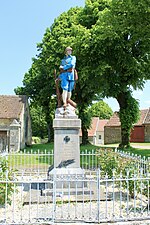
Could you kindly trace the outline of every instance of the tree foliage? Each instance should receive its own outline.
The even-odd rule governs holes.
[[[95,75],[92,82],[98,83],[102,88],[103,96],[116,98],[120,107],[120,117],[122,133],[122,146],[129,145],[129,134],[132,126],[138,119],[139,114],[138,103],[132,96],[132,89],[143,89],[145,81],[150,78],[149,68],[150,62],[149,58],[150,48],[149,42],[150,38],[150,6],[147,0],[139,0],[138,3],[134,0],[114,0],[110,1],[92,0],[88,0],[82,13],[86,22],[84,26],[89,29],[89,38],[86,44],[88,46],[82,57],[87,58],[88,69]],[[87,25],[90,9],[92,9],[92,13],[93,21],[90,17],[89,25]],[[102,3],[106,3],[102,11],[99,9]],[[127,126],[125,125],[128,120]]]
[[[90,110],[88,110],[92,117],[99,117],[101,119],[110,119],[110,117],[111,117],[113,113],[112,109],[108,106],[108,104],[101,100],[101,101],[98,102],[93,104],[89,109]]]
[[[40,105],[35,105],[31,104],[30,106],[30,110],[32,125],[32,135],[38,137],[40,137],[42,139],[47,136],[47,126],[45,118],[45,115],[42,110],[42,107],[38,106]]]
[[[132,90],[143,89],[146,80],[150,78],[150,6],[148,0],[86,0],[85,8],[72,8],[68,11],[61,14],[54,22],[51,27],[46,29],[42,42],[37,45],[39,54],[33,60],[32,66],[24,77],[23,83],[24,87],[17,88],[15,93],[26,94],[34,101],[38,104],[43,107],[49,129],[52,127],[52,121],[51,110],[54,105],[55,84],[53,75],[54,69],[58,69],[60,64],[60,60],[63,56],[65,47],[70,45],[74,49],[73,54],[77,56],[77,68],[79,77],[73,97],[78,106],[79,116],[82,120],[83,142],[86,143],[87,139],[87,131],[88,125],[87,108],[92,102],[96,96],[100,94],[104,97],[113,97],[118,101],[120,108],[120,117],[122,133],[122,146],[129,145],[129,136],[131,127],[138,119],[139,114],[138,101],[132,97]]]

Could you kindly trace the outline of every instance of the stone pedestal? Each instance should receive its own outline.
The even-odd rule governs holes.
[[[81,120],[77,118],[56,118],[53,120],[54,134],[54,168],[80,168],[80,146],[79,133],[81,125]]]
[[[71,188],[73,194],[75,189],[75,188],[82,189],[83,187],[87,187],[87,183],[85,180],[85,175],[84,171],[80,167],[80,145],[79,134],[81,126],[81,121],[75,113],[75,111],[70,108],[68,108],[65,112],[63,108],[60,108],[56,110],[55,119],[53,120],[54,136],[54,164],[53,166],[49,168],[48,175],[48,180],[49,180],[53,182],[49,183],[45,189],[45,193],[51,191],[53,187],[54,183],[57,191],[63,187],[64,191],[69,189],[67,188]]]

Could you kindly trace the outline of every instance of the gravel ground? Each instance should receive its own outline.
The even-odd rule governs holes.
[[[60,225],[62,224],[77,225],[86,224],[93,225],[97,224],[98,218],[97,219],[98,211],[98,206],[97,202],[93,201],[81,203],[82,202],[72,202],[62,203],[62,197],[57,197],[57,204],[54,212],[53,204],[51,202],[47,202],[45,197],[45,204],[36,204],[22,205],[23,199],[30,193],[22,191],[20,186],[20,190],[18,190],[12,198],[13,200],[13,204],[9,205],[5,208],[0,208],[0,224],[5,224],[5,217],[8,225],[12,223],[17,224],[21,223],[24,224],[38,224],[42,225],[47,224],[51,224],[52,222],[53,213],[55,212],[56,224]],[[107,211],[106,208],[106,201],[100,201],[99,210],[100,224],[104,225],[108,224],[123,225],[140,225],[138,224],[146,225],[150,224],[150,221],[142,221],[120,222],[114,222],[109,223],[103,221],[106,221],[106,217],[113,221],[113,215],[115,215],[117,220],[120,216],[118,215],[122,215],[125,219],[127,215],[127,207],[126,198],[122,199],[121,208],[120,207],[120,203],[119,198],[117,201],[117,194],[115,202],[111,201],[107,201]],[[140,221],[140,215],[137,210],[136,216],[132,210],[129,213],[128,218],[138,218]],[[132,209],[134,202],[132,199],[129,203],[129,209]],[[136,208],[140,207],[141,202],[136,201]],[[146,218],[147,212],[143,211],[141,216]],[[113,190],[109,186],[110,192]],[[113,209],[114,206],[114,211]]]

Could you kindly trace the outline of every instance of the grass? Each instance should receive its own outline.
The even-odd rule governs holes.
[[[150,157],[150,143],[131,143],[130,142],[131,146],[130,148],[122,149],[123,151],[128,152],[135,154],[140,155],[143,157],[144,155],[147,159],[147,157]],[[105,145],[105,147],[114,147],[112,148],[118,147],[119,144],[118,143],[116,144]]]
[[[12,154],[8,156],[8,159],[9,165],[15,166],[23,168],[34,168],[47,166],[53,164],[53,156],[47,155],[45,154],[47,153],[51,153],[54,148],[54,143],[48,143],[46,144],[35,144],[30,147],[27,147],[25,150],[26,155],[25,153],[24,155],[24,150],[22,150],[17,154],[19,155]],[[124,151],[132,153],[143,156],[148,157],[150,157],[150,143],[132,143],[132,147],[122,150]],[[82,144],[80,147],[80,152],[82,153],[86,152],[87,153],[91,151],[92,150],[96,150],[106,148],[112,149],[114,150],[118,145],[118,144],[99,146],[97,146],[89,144],[83,146]],[[82,163],[83,164],[87,167],[90,165],[94,165],[97,160],[97,156],[89,157],[81,156],[80,159]],[[40,152],[40,156],[36,153]],[[140,147],[141,144],[141,149]]]
[[[148,157],[150,157],[150,143],[131,143],[131,147],[129,148],[124,149],[122,150],[128,152],[143,156]],[[37,152],[39,151],[40,153],[43,152],[49,152],[54,149],[54,143],[48,143],[44,144],[35,144],[30,147],[28,147],[27,146],[26,151],[30,153],[32,150],[32,153]],[[95,150],[101,148],[110,148],[115,149],[116,146],[117,148],[119,144],[113,144],[107,145],[97,146],[90,144],[86,145],[81,145],[80,147],[80,151],[82,152],[86,150],[88,151],[86,152],[93,150],[91,149]]]
[[[24,168],[37,169],[37,165],[39,167],[44,167],[47,165],[52,165],[53,163],[53,156],[49,154],[52,153],[53,147],[54,149],[54,144],[52,143],[48,143],[46,144],[35,144],[30,147],[28,147],[25,149],[24,149],[17,153],[17,155],[12,153],[8,157],[8,161],[9,165],[13,166],[13,167],[17,166],[17,168]],[[40,155],[37,154],[40,153]],[[46,155],[47,154],[49,155]]]
[[[53,150],[54,148],[54,143],[47,143],[43,144],[35,144],[29,147],[26,147],[25,151],[26,149],[27,152],[31,152],[32,150],[33,154],[35,152],[39,152],[37,151],[42,152],[46,152],[44,151],[48,152]],[[22,150],[21,151],[22,153],[24,151],[24,149]]]

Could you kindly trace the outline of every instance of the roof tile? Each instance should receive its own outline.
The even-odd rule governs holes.
[[[150,123],[150,109],[142,109],[144,110],[140,110],[140,118],[136,124],[133,125],[137,126],[140,126],[144,124],[145,123]],[[119,113],[118,112],[114,112],[114,113],[110,119],[105,126],[119,126],[121,125],[119,117]]]
[[[149,108],[145,119],[144,124],[150,124],[150,108]]]
[[[18,119],[20,115],[23,105],[26,101],[26,96],[24,95],[0,95],[0,118],[14,118]]]
[[[94,136],[96,132],[97,127],[99,122],[99,117],[93,117],[92,120],[91,124],[91,128],[89,129],[88,130],[88,136]]]

